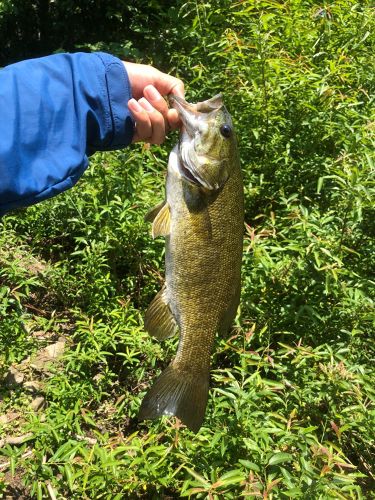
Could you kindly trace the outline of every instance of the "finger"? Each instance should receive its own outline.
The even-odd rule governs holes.
[[[180,97],[184,98],[184,84],[180,79],[164,73],[151,66],[143,65],[124,61],[123,63],[129,78],[130,83],[133,95],[137,100],[142,96],[145,86],[152,84],[157,88],[161,95],[165,95],[174,94]]]
[[[171,130],[175,130],[181,126],[182,122],[180,117],[178,113],[175,109],[169,109],[168,112],[167,118],[169,126]]]
[[[149,85],[144,88],[144,94],[145,98],[149,101],[152,106],[163,115],[164,119],[167,120],[168,112],[168,106],[165,100],[155,87],[153,85]]]
[[[155,144],[161,144],[165,139],[166,130],[165,129],[165,120],[162,114],[153,107],[144,97],[139,100],[139,104],[148,112],[149,120],[150,118],[152,132],[150,137],[148,138],[148,142]]]
[[[149,102],[146,98],[143,97],[139,99],[138,102],[143,109],[149,114],[155,111],[155,109]]]
[[[155,108],[160,112],[161,112],[166,122],[166,132],[177,129],[181,124],[181,120],[179,114],[175,109],[169,109],[168,104],[154,86],[150,85],[144,89],[145,96]]]
[[[128,103],[128,107],[132,114],[134,118],[135,122],[135,132],[133,138],[133,142],[141,141],[142,140],[147,140],[152,134],[152,128],[151,123],[148,112],[134,99],[130,99]]]
[[[150,142],[154,144],[161,144],[164,142],[166,135],[166,123],[162,114],[156,111],[150,116],[152,129],[152,134]]]
[[[154,85],[159,92],[163,95],[168,95],[173,94],[178,96],[184,98],[185,94],[184,89],[184,83],[179,79],[167,74],[163,73],[159,71],[158,78],[155,78]]]
[[[185,93],[184,84],[181,80],[175,79],[176,80],[177,80],[171,89],[170,94],[176,95],[184,99],[185,97]]]

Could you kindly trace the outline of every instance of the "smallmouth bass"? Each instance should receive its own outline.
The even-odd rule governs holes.
[[[210,356],[216,333],[226,334],[235,317],[240,297],[244,215],[243,186],[235,134],[231,118],[223,103],[221,94],[193,105],[176,96],[170,98],[171,105],[179,112],[183,125],[178,143],[173,149],[169,157],[166,186],[166,200],[148,213],[145,219],[153,223],[152,230],[153,237],[166,236],[166,284],[150,304],[145,317],[145,330],[160,340],[168,338],[179,332],[180,336],[178,350],[175,358],[159,377],[144,398],[139,413],[139,420],[158,418],[163,415],[175,415],[192,431],[197,432],[202,424],[207,403],[209,386]]]

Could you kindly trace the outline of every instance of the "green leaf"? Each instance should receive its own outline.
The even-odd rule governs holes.
[[[189,467],[185,466],[185,470],[195,478],[199,484],[200,484],[206,488],[210,488],[211,484],[202,476]]]
[[[255,463],[247,460],[241,459],[239,459],[239,463],[240,463],[246,467],[248,469],[252,470],[256,472],[260,472],[260,466]]]
[[[276,465],[284,462],[288,462],[292,460],[292,458],[293,458],[291,454],[283,452],[278,452],[280,453],[277,453],[272,456],[271,457],[268,462],[268,465],[273,466],[271,465]]]
[[[225,473],[221,476],[219,477],[218,482],[220,482],[222,486],[226,486],[230,484],[236,484],[243,481],[245,478],[245,474],[239,469],[235,470],[231,470]]]

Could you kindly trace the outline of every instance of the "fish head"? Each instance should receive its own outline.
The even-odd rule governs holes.
[[[233,159],[236,154],[237,145],[231,117],[224,105],[221,94],[208,100],[192,104],[177,96],[169,96],[170,103],[178,112],[183,125],[181,130],[178,153],[179,157],[178,169],[181,177],[187,182],[209,191],[218,190],[223,186],[231,174],[234,164]]]

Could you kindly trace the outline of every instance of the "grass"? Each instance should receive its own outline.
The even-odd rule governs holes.
[[[142,216],[163,197],[165,164],[175,136],[162,147],[134,146],[122,152],[97,154],[78,186],[57,198],[4,217],[0,224],[0,375],[4,381],[0,390],[0,494],[40,498],[239,498],[249,496],[264,498],[370,499],[375,488],[374,457],[375,400],[374,383],[374,139],[373,74],[369,59],[374,50],[371,36],[374,20],[370,2],[339,1],[322,9],[310,1],[185,2],[179,11],[178,26],[169,28],[164,59],[155,52],[155,62],[179,73],[188,84],[188,99],[204,99],[222,90],[237,127],[246,193],[246,214],[241,311],[228,338],[217,338],[212,363],[211,390],[204,426],[196,436],[173,418],[137,423],[137,412],[142,398],[153,379],[175,354],[176,339],[159,344],[142,330],[144,312],[163,280],[163,240],[152,241]],[[65,346],[63,356],[38,363],[44,348],[60,340]],[[22,382],[11,385],[6,377],[11,366],[23,376]],[[31,406],[38,395],[45,403],[37,412]],[[9,438],[22,436],[21,443],[9,442]]]

